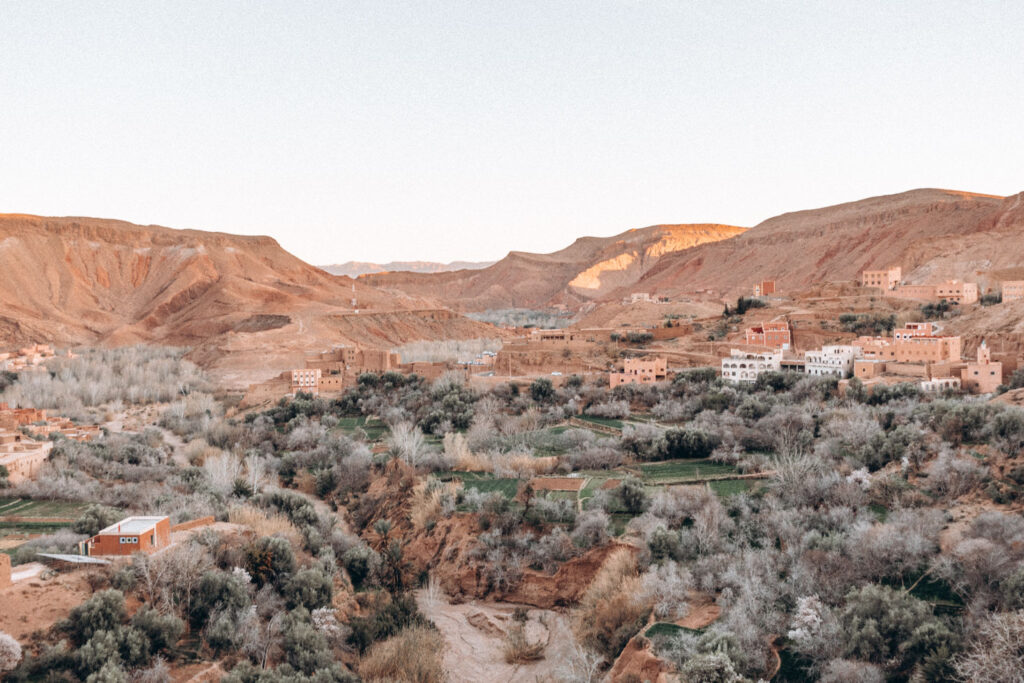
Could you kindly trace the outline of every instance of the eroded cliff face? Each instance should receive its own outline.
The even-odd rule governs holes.
[[[572,309],[589,300],[602,297],[611,291],[634,284],[665,255],[706,243],[732,238],[744,232],[744,228],[724,225],[700,224],[696,225],[662,225],[633,230],[608,238],[583,237],[561,251],[548,254],[513,252],[488,268],[435,274],[387,273],[368,275],[359,279],[388,291],[433,299],[456,310],[473,311],[508,308],[545,308],[559,303]]]

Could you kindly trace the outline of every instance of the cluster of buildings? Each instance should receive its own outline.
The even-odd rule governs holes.
[[[485,371],[494,366],[496,353],[486,351],[471,360],[455,362],[434,362],[420,361],[403,363],[399,354],[388,350],[346,346],[340,346],[331,350],[306,356],[305,367],[287,371],[268,381],[250,385],[243,400],[243,405],[256,405],[267,400],[276,400],[284,396],[305,393],[315,395],[339,395],[347,389],[356,385],[360,374],[395,372],[406,375],[416,374],[428,380],[434,380],[449,372],[462,373],[468,378],[471,373]]]
[[[100,428],[96,426],[84,426],[74,425],[68,418],[47,416],[46,411],[34,409],[10,409],[6,403],[0,403],[0,464],[7,469],[9,483],[15,484],[35,477],[38,473],[53,447],[53,440],[32,438],[23,432],[28,431],[37,436],[49,437],[56,434],[78,441],[90,441],[100,434]]]
[[[948,301],[963,305],[977,303],[979,299],[979,287],[977,283],[969,283],[954,279],[935,284],[910,285],[902,283],[902,271],[900,267],[895,266],[880,270],[866,270],[862,272],[861,285],[881,289],[885,297],[930,301]]]
[[[56,355],[54,350],[49,344],[38,344],[7,352],[0,352],[0,371],[17,372],[36,367]]]
[[[732,349],[730,356],[721,360],[721,374],[724,379],[737,383],[753,383],[764,372],[791,370],[814,376],[856,377],[869,386],[879,383],[916,382],[926,391],[962,390],[981,394],[994,392],[1003,382],[1004,361],[993,359],[990,350],[984,342],[978,347],[975,360],[962,360],[962,341],[960,337],[939,335],[932,323],[908,323],[905,327],[894,330],[892,337],[860,337],[846,345],[828,345],[816,350],[806,351],[801,358],[788,354],[789,346],[779,336],[774,344],[765,343],[760,345],[772,347],[770,351],[751,351]]]
[[[622,303],[625,305],[630,305],[640,303],[668,303],[669,299],[666,297],[653,296],[647,292],[635,292],[624,298]]]

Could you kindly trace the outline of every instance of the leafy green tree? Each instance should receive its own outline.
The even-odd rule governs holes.
[[[639,514],[645,511],[649,503],[648,497],[642,481],[634,477],[626,477],[615,490],[615,494],[625,511],[632,514]]]
[[[551,401],[555,394],[554,386],[549,378],[538,378],[531,383],[529,391],[533,401],[539,403],[546,403]]]

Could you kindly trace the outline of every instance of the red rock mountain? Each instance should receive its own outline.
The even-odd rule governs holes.
[[[252,368],[262,375],[273,374],[301,359],[300,353],[354,340],[392,346],[412,339],[493,336],[493,328],[440,311],[427,311],[423,301],[401,295],[383,293],[360,282],[329,274],[290,255],[271,238],[135,225],[119,221],[87,218],[49,218],[21,215],[0,215],[0,347],[35,341],[61,345],[154,343],[190,346],[193,357],[240,380]],[[353,294],[361,313],[352,315]]]
[[[620,288],[628,288],[638,281],[666,255],[681,252],[706,243],[729,239],[741,234],[746,229],[734,226],[701,224],[697,225],[661,225],[632,230],[608,238],[582,237],[566,248],[550,254],[512,252],[492,266],[481,269],[429,274],[409,273],[385,273],[362,276],[359,280],[390,292],[426,298],[433,297],[456,310],[469,311],[510,308],[544,308],[559,304],[574,308],[585,302],[601,298]]]
[[[728,297],[749,292],[751,283],[764,279],[775,279],[781,291],[791,291],[826,281],[858,279],[861,270],[900,264],[905,280],[916,283],[951,278],[979,281],[984,285],[1000,277],[1000,270],[1024,266],[1024,194],[1004,197],[934,189],[921,189],[818,209],[784,214],[766,221],[734,238],[666,255],[632,288],[673,296],[708,288]]]

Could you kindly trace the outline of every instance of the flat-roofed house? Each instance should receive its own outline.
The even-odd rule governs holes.
[[[1003,281],[1001,285],[1002,301],[1006,302],[1024,299],[1024,281]]]
[[[754,326],[745,330],[745,340],[747,344],[771,347],[776,349],[789,348],[792,342],[792,337],[788,320],[775,320]]]
[[[887,291],[895,289],[900,285],[902,275],[900,267],[891,267],[883,270],[866,270],[862,272],[862,286],[869,287],[875,287]]]
[[[171,531],[169,516],[133,516],[125,519],[102,530],[96,535],[82,543],[82,554],[90,556],[127,556],[137,552],[152,553],[170,545]]]
[[[977,358],[975,362],[969,362],[962,371],[962,383],[964,388],[973,393],[984,394],[994,392],[1002,383],[1003,375],[1002,362],[992,360],[990,350],[984,340],[977,350]]]
[[[667,360],[664,356],[651,359],[625,359],[623,372],[609,372],[609,380],[611,388],[624,384],[650,384],[663,381],[667,378]]]

